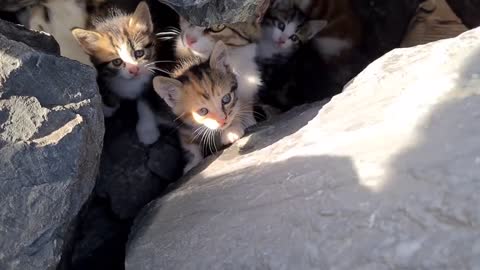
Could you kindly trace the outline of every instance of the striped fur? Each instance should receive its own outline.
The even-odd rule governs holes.
[[[180,65],[174,73],[173,78],[157,77],[153,81],[155,90],[165,101],[183,124],[180,128],[181,140],[184,149],[193,155],[184,171],[189,170],[200,162],[205,153],[205,147],[217,148],[214,144],[216,134],[221,133],[221,142],[225,145],[232,143],[243,136],[245,127],[244,110],[246,104],[238,97],[237,88],[237,80],[230,66],[226,46],[220,41],[215,46],[208,61],[203,61],[197,58],[186,60]]]

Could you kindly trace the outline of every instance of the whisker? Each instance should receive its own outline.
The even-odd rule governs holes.
[[[173,35],[175,36],[179,34],[180,33],[176,32],[171,31],[169,32],[162,32],[156,33],[156,36],[160,36]]]
[[[165,73],[166,74],[171,75],[171,73],[162,69],[155,67],[147,67],[148,70],[153,70]]]

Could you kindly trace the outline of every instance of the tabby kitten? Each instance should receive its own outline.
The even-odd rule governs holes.
[[[154,78],[153,82],[155,91],[171,107],[173,112],[183,124],[179,128],[180,137],[182,146],[191,156],[184,170],[185,173],[197,165],[203,158],[205,154],[205,146],[215,142],[216,135],[220,132],[221,144],[226,145],[231,144],[243,136],[247,124],[245,116],[250,111],[243,111],[247,105],[239,98],[237,79],[233,72],[226,47],[222,41],[218,41],[211,52],[209,60],[203,61],[198,58],[193,58],[183,63],[174,73],[173,78],[159,76]]]
[[[317,35],[314,41],[317,51],[326,59],[336,59],[340,56],[345,55],[351,52],[353,48],[357,47],[361,42],[363,34],[363,29],[361,21],[355,12],[351,0],[275,0],[278,1],[293,1],[294,5],[298,6],[309,18],[326,20],[330,23]]]
[[[208,28],[194,25],[183,18],[180,18],[180,24],[181,32],[178,37],[176,43],[176,54],[178,58],[182,58],[196,56],[206,60],[209,57],[217,41],[222,41],[227,47],[227,51],[230,61],[232,70],[237,77],[238,85],[238,94],[242,99],[252,101],[256,99],[258,90],[261,83],[259,69],[255,61],[256,53],[256,43],[260,36],[261,32],[261,28],[258,20],[253,20],[246,22],[230,24],[215,25]]]
[[[112,93],[117,97],[122,99],[137,100],[137,107],[139,118],[137,125],[137,133],[140,141],[145,144],[152,144],[158,139],[160,133],[155,120],[155,116],[147,101],[141,95],[151,86],[152,76],[155,60],[155,35],[148,5],[144,2],[140,2],[133,14],[126,14],[114,9],[110,17],[96,21],[92,30],[77,28],[73,29],[72,33],[83,49],[90,57],[98,72],[98,80],[100,88],[106,90],[104,94],[104,110],[106,117],[110,116],[115,112],[119,105],[115,98],[109,100]],[[113,100],[113,104],[107,103]]]
[[[311,39],[321,31],[328,23],[324,20],[309,20],[302,11],[292,5],[273,5],[268,11],[265,17],[262,27],[262,38],[259,42],[257,52],[257,56],[259,60],[269,59],[275,56],[284,57],[288,57],[303,44],[307,43]]]

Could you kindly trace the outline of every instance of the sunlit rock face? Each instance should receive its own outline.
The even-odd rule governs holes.
[[[394,50],[373,63],[345,87],[345,91],[323,106],[319,103],[298,108],[269,123],[259,126],[256,132],[242,139],[232,147],[207,161],[193,177],[188,177],[164,197],[149,205],[137,219],[129,240],[126,263],[126,270],[159,269],[448,269],[474,268],[480,264],[480,213],[477,208],[480,202],[480,100],[480,29],[475,29],[456,38],[407,49]]]
[[[34,33],[0,20],[0,270],[56,269],[61,257],[62,252],[69,238],[69,228],[83,204],[87,201],[94,185],[102,147],[104,130],[101,102],[96,83],[94,70],[75,61],[58,56],[58,45],[52,38],[40,33]]]

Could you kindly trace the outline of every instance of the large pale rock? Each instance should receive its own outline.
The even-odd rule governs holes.
[[[45,47],[45,38],[40,34],[36,34],[39,44],[32,44],[35,40],[30,32],[18,28],[15,41],[6,37],[2,29],[10,27],[0,20],[0,269],[10,270],[17,269],[55,269],[59,261],[65,242],[69,226],[92,191],[98,169],[104,130],[101,103],[96,84],[94,70],[77,62],[50,54],[50,48],[59,47],[55,42],[40,52],[32,48]],[[21,41],[22,32],[26,37],[31,48]]]
[[[413,48],[394,50],[373,63],[348,85],[343,93],[335,97],[326,105],[317,104],[289,113],[277,121],[259,127],[256,133],[246,137],[217,157],[212,157],[196,176],[190,177],[164,197],[150,204],[137,219],[127,247],[126,270],[158,269],[474,269],[480,265],[480,212],[478,208],[480,201],[480,76],[480,28],[455,38]]]

